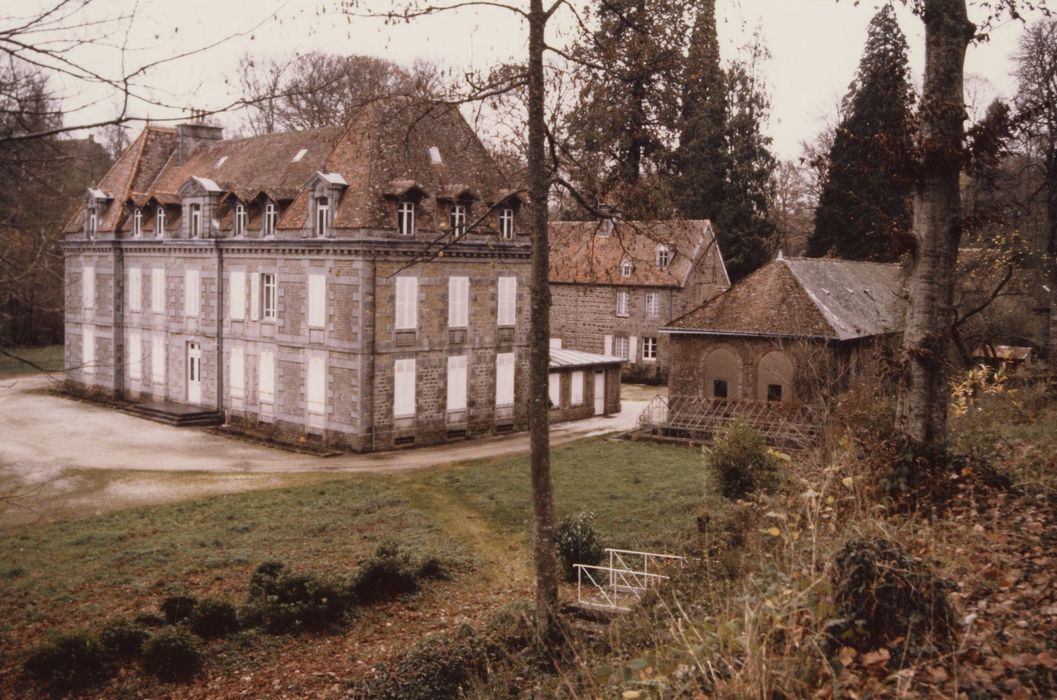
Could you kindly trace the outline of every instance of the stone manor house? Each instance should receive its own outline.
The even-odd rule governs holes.
[[[519,235],[521,202],[457,109],[406,99],[391,99],[365,105],[347,127],[224,140],[220,128],[194,122],[167,129],[149,125],[93,189],[65,230],[66,364],[71,385],[135,401],[200,405],[232,421],[261,422],[298,434],[312,434],[357,451],[434,443],[471,435],[526,428],[527,418],[522,394],[527,370],[529,240]],[[595,384],[580,373],[581,385],[563,393],[593,406]],[[619,394],[605,403],[605,411],[619,410]]]

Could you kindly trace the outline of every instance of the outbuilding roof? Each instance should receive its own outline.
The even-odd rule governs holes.
[[[596,354],[561,348],[550,348],[549,369],[556,369],[625,363],[625,359],[613,356]]]
[[[817,258],[783,258],[779,257],[723,293],[669,324],[661,332],[678,333],[814,338],[845,340],[890,334],[903,329],[905,310],[903,286],[904,275],[899,265]]]

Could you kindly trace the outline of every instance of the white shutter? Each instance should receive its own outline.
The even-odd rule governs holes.
[[[192,317],[198,317],[200,314],[200,275],[198,270],[187,270],[185,273],[185,298],[184,302],[185,316]]]
[[[230,396],[234,399],[243,399],[245,387],[245,374],[244,349],[240,346],[233,346],[230,351],[229,365],[229,376]]]
[[[417,328],[417,286],[418,279],[414,277],[397,277],[396,282],[395,328],[399,330],[413,330]]]
[[[449,277],[449,328],[463,328],[468,326],[468,303],[469,281],[468,277]]]
[[[164,268],[154,268],[151,272],[151,298],[152,312],[160,314],[165,312],[165,272]]]
[[[514,402],[514,395],[515,357],[514,353],[498,353],[496,359],[496,407],[512,406]]]
[[[323,415],[325,411],[326,382],[325,377],[325,357],[317,355],[308,357],[307,376],[307,406],[309,413]]]
[[[137,312],[141,310],[142,304],[142,276],[140,267],[133,267],[128,269],[129,302],[130,310]]]
[[[243,320],[245,317],[246,293],[246,273],[243,271],[232,271],[230,277],[229,302],[229,315],[232,320]]]
[[[613,352],[613,335],[604,335],[604,354],[608,356],[612,356]]]
[[[465,410],[467,406],[467,355],[448,356],[447,391],[447,411],[458,411]]]
[[[553,372],[548,375],[548,393],[552,408],[558,408],[560,405],[560,391],[561,373]]]
[[[308,317],[308,323],[311,328],[324,328],[326,324],[326,276],[322,273],[310,273],[308,281],[308,300],[309,304]]]
[[[498,301],[497,323],[501,326],[511,326],[515,325],[516,319],[516,301],[517,277],[498,277],[497,293]]]
[[[261,403],[266,403],[271,404],[274,400],[275,372],[275,359],[273,350],[269,349],[262,349],[259,356],[258,371],[258,398]]]
[[[629,340],[629,347],[628,358],[632,364],[637,362],[637,336],[631,336]]]
[[[94,372],[95,352],[95,326],[85,325],[82,330],[82,360],[83,370],[85,374],[91,374]]]
[[[251,320],[258,320],[260,316],[261,273],[255,271],[251,276],[250,305],[250,316]]]
[[[130,329],[128,339],[128,358],[129,378],[133,381],[139,382],[142,376],[142,337],[140,329]]]
[[[584,387],[584,371],[574,371],[571,376],[571,390],[570,405],[574,406],[578,406],[583,403]]]
[[[152,338],[152,351],[151,362],[153,383],[160,385],[164,385],[166,378],[165,336],[161,335],[154,335]]]
[[[415,377],[415,359],[403,359],[394,361],[394,394],[393,401],[394,417],[407,417],[415,415],[415,392],[416,388]]]
[[[95,304],[95,267],[84,267],[82,274],[82,305],[84,309],[93,309]]]

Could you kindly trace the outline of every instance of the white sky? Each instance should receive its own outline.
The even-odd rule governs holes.
[[[107,26],[107,47],[95,46],[76,50],[71,57],[107,75],[121,74],[121,45],[126,44],[125,66],[137,66],[217,42],[232,33],[242,34],[206,51],[156,67],[136,80],[158,100],[186,108],[216,109],[238,97],[238,60],[245,53],[265,56],[317,50],[342,54],[357,53],[383,57],[406,65],[421,57],[446,66],[456,75],[524,55],[528,32],[512,13],[491,8],[455,12],[389,25],[379,20],[344,17],[333,0],[96,0],[80,16],[89,19],[134,13],[133,19]],[[765,70],[774,96],[770,130],[778,156],[792,159],[799,154],[799,142],[812,138],[826,119],[830,119],[854,72],[862,51],[867,23],[881,3],[876,1],[830,0],[717,0],[718,28],[724,60],[730,60],[759,27],[773,56]],[[1010,58],[1022,30],[1019,22],[1008,22],[994,30],[990,43],[970,47],[965,70],[986,79],[994,95],[1010,96],[1014,89]],[[110,118],[118,108],[117,99],[104,91],[61,78],[56,83],[70,111],[67,123],[83,123]],[[899,18],[910,43],[912,71],[919,84],[923,63],[923,29],[919,20],[900,6]],[[13,18],[51,7],[60,0],[7,0],[0,12],[0,27],[14,23]],[[176,110],[133,104],[132,113],[158,119],[180,115]],[[551,40],[561,45],[569,21],[557,23]],[[366,8],[381,10],[390,6],[385,0],[361,0]],[[238,123],[239,117],[230,114],[219,120],[229,126]]]

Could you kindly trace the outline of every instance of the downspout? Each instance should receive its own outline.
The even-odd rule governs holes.
[[[368,422],[366,426],[370,432],[371,453],[376,450],[376,435],[374,410],[375,384],[376,339],[377,331],[377,254],[372,254],[370,289],[372,290],[370,316],[370,351],[367,356],[367,361],[369,365],[369,371],[365,374],[368,379],[366,396],[368,409],[366,415]],[[367,328],[367,322],[363,326]]]
[[[216,342],[217,347],[216,378],[216,409],[223,416],[224,407],[223,398],[224,376],[223,350],[224,346],[223,337],[223,296],[224,288],[223,255],[220,245],[221,240],[214,238],[214,246],[216,257]]]
[[[117,238],[118,234],[115,229],[113,245],[113,282],[112,319],[114,380],[114,394],[116,398],[123,399],[126,395],[124,386],[125,380],[125,341],[124,337],[125,323],[125,306],[124,302],[125,296],[123,242]]]

